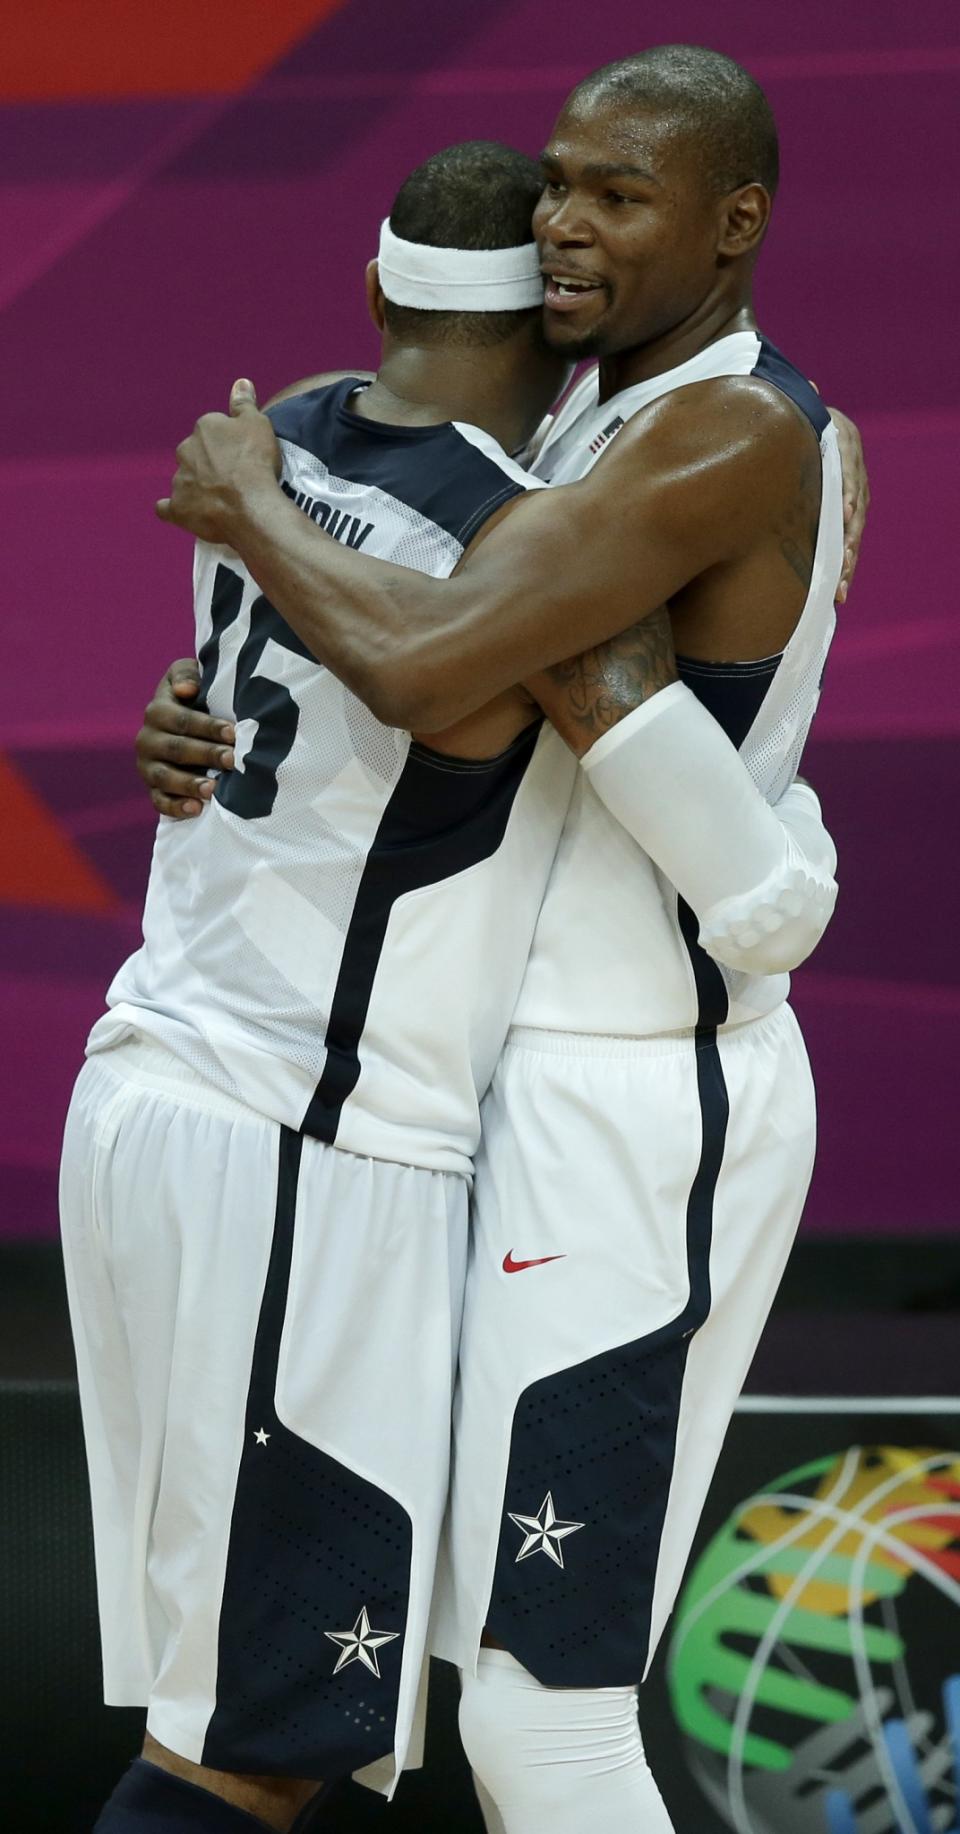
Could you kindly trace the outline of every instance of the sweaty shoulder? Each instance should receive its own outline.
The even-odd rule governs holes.
[[[753,373],[722,376],[701,380],[665,394],[634,415],[610,449],[610,455],[651,438],[708,446],[748,438],[775,441],[787,439],[799,432],[814,433],[811,419],[795,401],[764,376]]]
[[[633,415],[590,473],[599,488],[603,481],[628,490],[634,481],[646,491],[679,483],[707,486],[711,479],[736,472],[742,489],[756,490],[762,497],[777,489],[782,467],[792,472],[796,459],[819,447],[820,431],[807,407],[762,374],[754,373],[711,377],[671,391]],[[815,391],[809,388],[810,401],[819,403]]]

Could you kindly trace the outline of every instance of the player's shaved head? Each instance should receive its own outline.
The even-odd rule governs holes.
[[[702,174],[713,191],[719,196],[751,183],[760,183],[773,197],[779,178],[778,132],[770,105],[759,84],[737,62],[709,48],[681,44],[658,46],[599,68],[577,85],[568,100],[567,110],[611,106],[654,112],[665,125],[675,124],[678,136],[697,151]]]
[[[489,141],[469,141],[440,150],[413,171],[400,188],[390,213],[391,230],[406,241],[437,247],[483,250],[518,247],[531,241],[531,218],[543,185],[537,162],[509,146]],[[427,310],[385,302],[386,327],[397,341],[419,344],[453,344],[491,346],[509,339],[520,327],[539,314],[539,308],[488,313]]]
[[[665,45],[607,65],[585,77],[566,101],[543,155],[545,186],[533,223],[547,280],[544,319],[547,341],[572,358],[646,350],[642,363],[657,361],[650,348],[675,353],[686,336],[694,349],[705,325],[721,332],[738,313],[749,312],[753,266],[767,229],[779,167],[777,129],[768,102],[754,79],[728,56],[699,46]]]

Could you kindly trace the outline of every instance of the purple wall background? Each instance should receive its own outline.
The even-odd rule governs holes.
[[[0,107],[0,346],[4,355],[0,479],[7,585],[5,667],[0,678],[0,734],[11,776],[0,821],[0,992],[6,1044],[0,1124],[0,1234],[52,1233],[59,1131],[85,1035],[113,967],[135,942],[152,825],[129,752],[144,702],[165,661],[191,646],[188,541],[154,522],[151,504],[169,475],[171,449],[203,408],[221,405],[234,374],[252,374],[263,392],[319,367],[372,361],[362,302],[362,268],[399,177],[431,149],[468,136],[496,136],[537,151],[563,93],[584,69],[664,37],[709,43],[740,58],[767,86],[782,128],[785,180],[758,290],[763,328],[863,426],[875,500],[864,559],[840,632],[806,769],[821,790],[842,851],[842,901],[828,940],[795,987],[821,1093],[822,1149],[806,1229],[852,1234],[952,1232],[957,1213],[952,1102],[960,981],[952,936],[957,920],[958,686],[952,557],[960,404],[955,309],[960,268],[955,235],[960,24],[955,0],[771,7],[752,0],[677,0],[669,9],[610,0],[471,0],[352,0],[242,95]],[[48,884],[54,847],[70,852],[59,891]]]

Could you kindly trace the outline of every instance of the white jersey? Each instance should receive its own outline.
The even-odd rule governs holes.
[[[119,971],[87,1048],[104,1050],[133,1030],[157,1039],[206,1081],[274,1120],[358,1154],[468,1175],[479,1132],[479,1105],[508,1029],[540,904],[576,773],[575,761],[550,728],[530,727],[496,759],[449,758],[385,725],[311,657],[230,550],[199,544],[195,564],[195,603],[203,699],[212,714],[237,724],[236,770],[221,777],[208,811],[196,823],[159,822],[145,910],[142,947]],[[465,425],[400,428],[360,418],[346,404],[360,384],[351,378],[284,403],[271,413],[283,453],[282,488],[328,534],[356,549],[443,578],[486,519],[531,482],[488,435]]]
[[[515,1017],[518,1026],[642,1037],[708,1024],[736,1024],[768,1013],[787,996],[789,976],[754,977],[722,968],[698,947],[696,920],[672,887],[603,806],[581,772],[545,899]],[[680,675],[726,729],[761,792],[774,803],[793,779],[814,714],[835,622],[834,597],[842,562],[842,485],[834,425],[813,388],[771,345],[752,331],[717,340],[684,364],[598,403],[596,370],[585,376],[558,413],[536,460],[537,475],[554,485],[573,481],[587,474],[631,416],[673,389],[727,374],[754,374],[789,396],[815,428],[821,444],[822,490],[818,536],[809,592],[795,630],[782,654],[753,662],[718,665],[677,658]]]

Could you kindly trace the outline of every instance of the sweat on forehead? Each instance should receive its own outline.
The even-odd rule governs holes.
[[[568,98],[560,121],[586,121],[599,115],[615,124],[615,138],[624,152],[631,142],[631,116],[641,128],[660,127],[656,137],[662,147],[664,132],[672,147],[688,147],[713,188],[720,193],[757,181],[773,196],[780,172],[776,123],[765,94],[748,72],[723,54],[699,46],[659,46],[605,66],[585,77]]]

